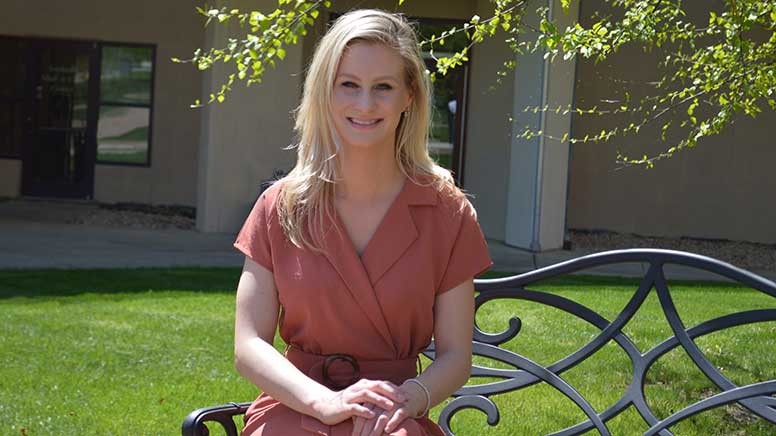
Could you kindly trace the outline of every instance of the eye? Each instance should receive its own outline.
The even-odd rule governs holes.
[[[352,88],[353,89],[358,88],[358,85],[355,83],[351,81],[346,81],[341,83],[341,86],[348,88]]]
[[[387,83],[381,83],[377,85],[376,84],[376,89],[381,90],[390,90],[394,88],[389,84]]]

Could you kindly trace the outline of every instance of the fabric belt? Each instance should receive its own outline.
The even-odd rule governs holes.
[[[286,358],[296,367],[312,379],[332,389],[340,390],[356,382],[360,379],[383,380],[389,381],[400,386],[405,380],[415,377],[418,373],[418,357],[395,360],[359,360],[345,354],[329,355],[321,355],[304,352],[296,347],[289,347],[286,351]]]

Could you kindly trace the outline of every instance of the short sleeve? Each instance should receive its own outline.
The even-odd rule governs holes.
[[[269,217],[271,206],[266,190],[258,199],[238,234],[233,246],[257,263],[270,271],[274,270],[273,269],[270,233],[270,221]]]
[[[490,257],[487,244],[477,221],[474,209],[467,201],[466,207],[460,212],[463,214],[460,225],[449,259],[446,269],[437,293],[443,293],[453,288],[468,279],[476,277],[490,268],[493,263]]]

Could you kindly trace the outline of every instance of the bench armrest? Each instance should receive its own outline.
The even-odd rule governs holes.
[[[218,422],[224,429],[228,436],[238,436],[237,429],[233,419],[234,415],[244,415],[251,403],[232,403],[224,405],[202,408],[196,410],[190,413],[185,419],[181,427],[182,436],[208,436],[210,433],[204,422]]]

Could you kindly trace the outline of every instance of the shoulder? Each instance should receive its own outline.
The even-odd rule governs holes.
[[[284,179],[281,179],[274,181],[265,189],[264,189],[259,198],[271,203],[275,203],[282,190],[284,182]]]
[[[418,204],[424,204],[433,205],[434,213],[439,219],[449,223],[459,222],[468,217],[472,218],[476,220],[476,213],[466,194],[452,182],[446,180],[424,175],[425,176],[415,176],[411,182],[415,184],[415,188],[419,193],[416,197],[422,199]]]
[[[283,188],[283,179],[274,182],[260,193],[256,200],[251,213],[251,217],[255,220],[262,222],[268,227],[274,227],[278,220],[278,200]]]
[[[286,181],[284,177],[271,183],[260,195],[258,199],[260,203],[263,203],[263,206],[269,210],[274,211],[277,209],[278,201],[282,194]]]

